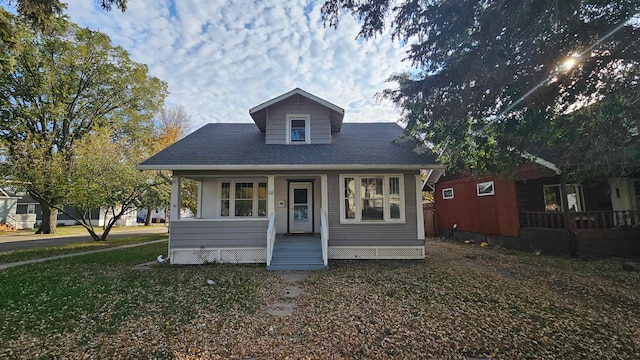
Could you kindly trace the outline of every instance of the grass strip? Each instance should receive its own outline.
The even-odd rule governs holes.
[[[150,241],[169,238],[167,234],[151,234],[153,235],[134,236],[130,237],[113,239],[105,241],[92,241],[41,248],[22,250],[7,252],[0,252],[0,264],[22,261],[75,253],[116,247],[124,245],[135,244]]]

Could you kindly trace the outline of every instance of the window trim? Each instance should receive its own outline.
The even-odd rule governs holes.
[[[442,198],[445,200],[450,199],[454,199],[454,191],[453,187],[448,187],[450,188],[443,188],[442,191]],[[450,196],[446,196],[445,193],[447,192],[450,191],[451,193],[451,195]]]
[[[478,197],[495,195],[495,185],[494,181],[488,181],[484,182],[481,182],[476,184],[477,194]],[[481,193],[480,190],[481,186],[487,185],[490,184],[491,186],[491,191],[486,193]]]
[[[564,212],[568,204],[566,204],[567,200],[567,194],[564,193],[561,184],[543,184],[543,200],[545,208],[544,211],[547,212],[555,212],[546,209],[547,206],[545,196],[547,188],[557,187],[559,189],[560,199],[560,208],[557,212]],[[577,190],[577,201],[580,208],[572,211],[580,212],[587,211],[584,200],[584,194],[583,189],[581,184],[566,184],[566,190],[573,187],[575,192]]]
[[[406,223],[406,204],[405,193],[404,174],[340,174],[339,178],[340,202],[340,224],[402,224]],[[345,178],[353,178],[359,189],[362,178],[383,178],[383,189],[385,190],[383,199],[384,215],[384,220],[362,220],[361,196],[360,191],[354,191],[355,211],[355,219],[346,219],[345,196],[345,186],[344,184]],[[392,219],[390,209],[389,178],[399,178],[400,204],[400,217],[397,219]]]
[[[216,217],[220,219],[264,219],[268,217],[268,213],[263,216],[259,216],[259,187],[260,183],[266,183],[268,188],[268,183],[266,180],[258,179],[248,179],[235,178],[231,179],[219,179],[216,192]],[[235,216],[235,188],[237,183],[253,183],[252,211],[253,215],[251,216]],[[222,189],[223,183],[230,183],[229,194],[229,199],[224,199],[229,201],[229,216],[222,216]],[[267,197],[266,199],[268,204],[268,189],[267,192]]]
[[[310,114],[286,114],[286,144],[295,145],[310,144],[311,142]],[[291,141],[291,124],[292,120],[305,120],[305,141]]]

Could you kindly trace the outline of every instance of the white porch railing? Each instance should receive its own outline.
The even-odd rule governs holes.
[[[275,240],[276,235],[275,220],[275,213],[271,213],[269,216],[269,221],[267,231],[267,266],[270,266],[271,264],[272,257]]]
[[[323,261],[325,266],[329,265],[328,264],[328,242],[329,236],[327,220],[327,215],[325,211],[321,209],[321,233],[322,251]]]

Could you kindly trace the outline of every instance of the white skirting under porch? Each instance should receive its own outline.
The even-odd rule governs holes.
[[[171,250],[171,264],[193,264],[218,263],[266,263],[267,248],[209,248],[203,247],[201,248],[180,248]]]
[[[171,250],[171,263],[184,265],[193,264],[218,263],[266,263],[267,248],[211,248],[203,247],[201,248],[180,248]],[[359,246],[361,247],[337,246],[339,247],[329,247],[329,259],[425,259],[424,247],[409,247],[405,246],[385,247],[381,246],[373,247]]]
[[[329,259],[425,259],[425,251],[424,246],[413,247],[411,246],[381,246],[373,247],[363,246],[335,246],[333,247],[329,247]]]

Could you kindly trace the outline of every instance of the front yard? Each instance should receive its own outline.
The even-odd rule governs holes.
[[[304,293],[291,301],[298,307],[290,317],[275,317],[264,312],[269,305],[282,301],[287,285],[277,272],[267,272],[262,265],[213,265],[186,267],[155,265],[144,267],[136,266],[153,260],[159,254],[166,254],[166,243],[157,244],[24,266],[0,271],[0,358],[170,358],[187,359],[376,358],[489,358],[628,359],[640,357],[640,274],[622,271],[619,260],[582,260],[517,253],[466,245],[428,241],[426,261],[332,261],[328,271],[312,272],[302,285]]]

